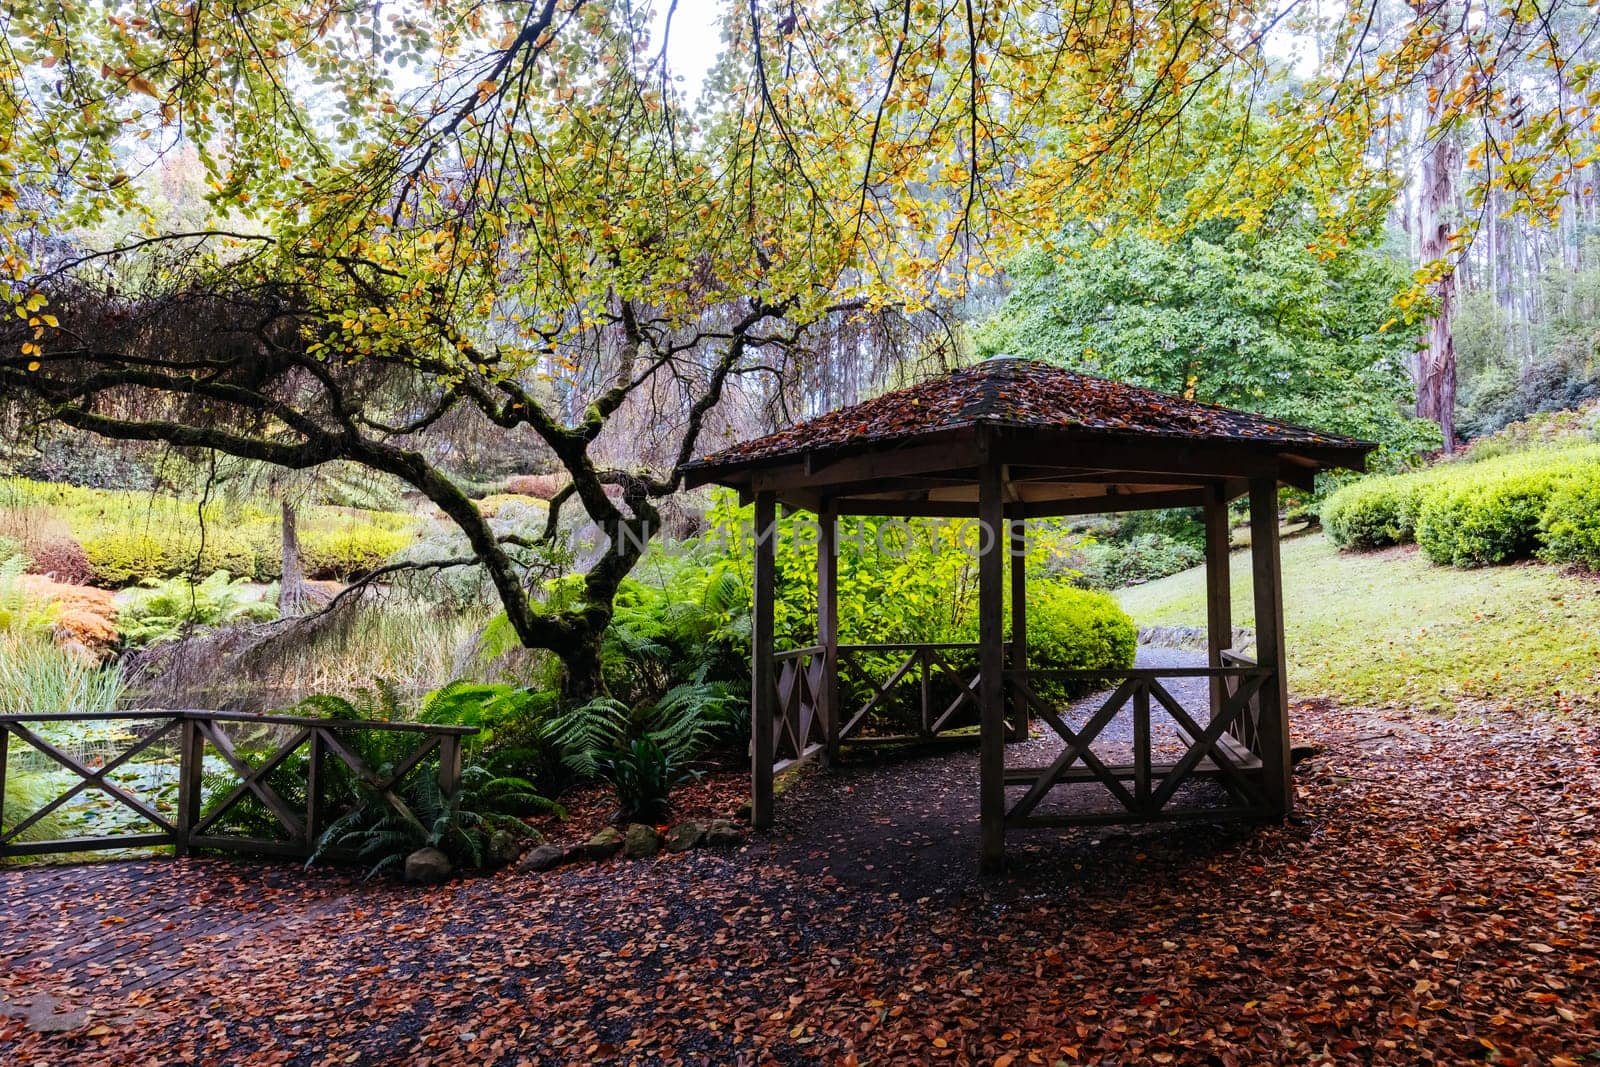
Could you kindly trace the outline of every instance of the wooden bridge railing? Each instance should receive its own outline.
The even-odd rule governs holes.
[[[1025,790],[1006,810],[1007,827],[1062,826],[1232,816],[1269,816],[1273,808],[1262,785],[1262,753],[1238,739],[1273,673],[1254,664],[1217,667],[1135,669],[1119,671],[1006,671],[1007,687],[1029,703],[1035,715],[1061,738],[1065,746],[1049,766],[1007,767],[1005,785]],[[1056,787],[1086,782],[1100,784],[1116,800],[1119,810],[1050,815],[1034,811]],[[1065,684],[1111,687],[1109,694],[1078,728],[1069,725],[1062,710],[1037,695],[1039,684],[1050,681]],[[1227,695],[1211,718],[1187,708],[1162,681],[1174,679],[1222,679]],[[1092,746],[1126,708],[1132,716],[1131,761],[1107,764]],[[1176,802],[1180,788],[1195,779],[1212,779],[1221,784],[1231,804]],[[1153,713],[1165,714],[1183,754],[1171,762],[1155,759],[1152,741]]]
[[[397,788],[436,754],[438,786],[448,796],[459,784],[462,764],[461,741],[477,728],[398,722],[326,720],[288,716],[187,710],[0,716],[0,798],[5,795],[9,749],[14,738],[49,770],[62,769],[77,777],[73,785],[9,826],[0,815],[0,857],[172,845],[180,855],[192,849],[213,849],[304,857],[310,855],[327,824],[348,810],[328,811],[325,785],[334,766],[342,766],[368,793],[399,811],[407,810]],[[23,841],[22,837],[88,790],[98,790],[134,816],[137,832]],[[89,759],[72,754],[69,745],[47,739],[45,724],[128,723],[123,750]],[[155,761],[176,769],[176,806],[164,810],[158,787],[120,784],[112,774],[175,744],[177,756]],[[370,730],[415,736],[415,743],[380,768],[370,767],[358,753],[352,735]],[[279,835],[269,838],[228,832],[229,820],[250,798],[268,813]],[[242,754],[225,725],[270,726],[280,736],[256,759]],[[295,781],[297,800],[285,797],[285,786],[273,784],[274,773],[304,751],[304,777]],[[207,797],[207,778],[224,779]]]

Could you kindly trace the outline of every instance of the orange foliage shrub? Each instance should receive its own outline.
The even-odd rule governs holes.
[[[116,610],[112,592],[106,590],[58,582],[45,576],[29,574],[21,577],[22,588],[29,600],[51,605],[53,636],[57,643],[75,642],[94,653],[103,653],[116,643],[118,634],[115,623]]]
[[[507,480],[506,491],[511,494],[530,496],[547,501],[568,484],[569,477],[559,474],[541,474],[537,475],[516,475]]]

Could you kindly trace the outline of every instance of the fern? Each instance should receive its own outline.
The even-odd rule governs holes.
[[[368,867],[368,879],[399,869],[411,853],[426,846],[441,849],[459,869],[481,868],[486,860],[490,833],[501,830],[527,836],[532,833],[518,817],[542,811],[564,816],[565,809],[541,796],[532,782],[518,778],[492,775],[486,768],[475,763],[463,769],[460,786],[450,795],[443,794],[435,776],[419,769],[400,788],[403,811],[391,806],[384,797],[364,785],[357,785],[361,798],[356,807],[332,823],[319,839],[306,865],[321,863],[339,853],[350,853]]]
[[[561,752],[561,761],[580,777],[593,778],[599,773],[599,760],[604,753],[620,747],[627,732],[630,710],[620,702],[608,697],[599,697],[551,720],[543,734]]]

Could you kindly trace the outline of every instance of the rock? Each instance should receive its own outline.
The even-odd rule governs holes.
[[[633,823],[628,826],[624,835],[623,854],[630,859],[640,859],[656,855],[662,845],[662,835],[653,827],[645,824]]]
[[[450,878],[453,869],[449,858],[437,848],[425,847],[414,852],[407,856],[404,866],[404,877],[407,882],[423,884],[437,884],[445,882]]]
[[[1157,626],[1142,628],[1138,634],[1138,644],[1147,646],[1185,649],[1206,649],[1208,637],[1207,632],[1203,627],[1179,626]],[[1255,642],[1254,630],[1246,627],[1234,627],[1230,636],[1230,648],[1242,650]]]
[[[624,835],[614,827],[606,827],[595,834],[583,847],[584,857],[593,860],[603,860],[611,857],[621,850],[624,844]]]
[[[703,842],[706,831],[702,824],[692,821],[687,821],[671,828],[665,836],[664,845],[667,851],[677,853],[690,850],[698,846]]]
[[[521,854],[528,839],[507,830],[497,830],[490,835],[487,845],[487,858],[492,866],[499,867],[515,862]]]
[[[1324,751],[1323,746],[1310,744],[1304,744],[1291,747],[1291,765],[1296,766],[1305,761],[1313,759],[1321,755]]]
[[[569,850],[555,845],[541,844],[530,851],[517,867],[522,872],[546,872],[569,861]]]
[[[724,847],[735,847],[741,845],[744,840],[744,834],[731,819],[715,819],[707,826],[703,841],[706,846],[717,848]]]

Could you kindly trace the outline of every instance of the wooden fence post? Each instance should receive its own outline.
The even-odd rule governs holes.
[[[1207,631],[1208,663],[1211,668],[1223,667],[1222,652],[1232,648],[1231,584],[1230,571],[1228,506],[1222,486],[1211,486],[1206,491],[1204,514],[1205,538],[1205,574],[1207,605]],[[1228,698],[1224,681],[1220,676],[1210,680],[1211,717],[1216,718]]]
[[[919,696],[920,702],[919,737],[930,738],[934,736],[932,727],[935,720],[933,705],[931,649],[923,648],[917,651],[919,662],[920,681]]]
[[[305,820],[308,856],[314,851],[324,830],[322,823],[324,756],[325,747],[320,727],[311,730],[308,742],[307,807]]]
[[[1011,596],[1011,629],[1012,633],[1009,668],[1020,677],[1025,677],[1027,666],[1026,519],[1020,515],[1007,522]],[[1026,740],[1030,732],[1030,706],[1017,690],[1006,696],[1011,702],[1011,740],[1016,741]]]
[[[0,838],[3,838],[5,830],[4,815],[4,802],[7,773],[8,752],[11,736],[10,728],[6,723],[0,723]],[[4,845],[0,843],[0,854],[4,853]]]
[[[454,734],[445,734],[440,736],[438,749],[439,757],[438,783],[442,794],[447,798],[456,793],[460,785],[462,769],[462,749],[460,737]]]
[[[1136,683],[1133,693],[1133,701],[1134,797],[1139,811],[1146,814],[1150,810],[1152,757],[1150,728],[1151,692],[1147,681],[1141,680]]]
[[[824,507],[817,515],[819,526],[817,549],[818,557],[818,644],[822,646],[823,666],[820,677],[820,691],[814,695],[819,713],[823,718],[826,759],[830,763],[836,763],[840,755],[840,728],[838,668],[837,551],[837,513],[830,507]]]
[[[189,715],[183,715],[180,728],[179,776],[179,790],[175,842],[175,853],[180,856],[190,853],[190,840],[200,816],[203,779],[204,736],[201,732],[198,720]]]

